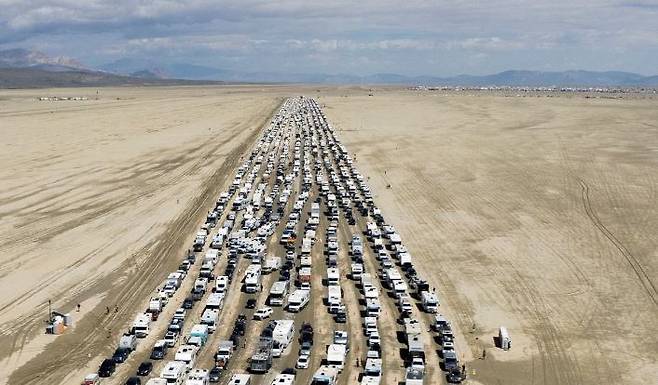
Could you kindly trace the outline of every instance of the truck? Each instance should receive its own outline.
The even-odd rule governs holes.
[[[424,385],[424,370],[420,368],[409,366],[411,367],[407,367],[405,374],[405,380],[404,385]]]
[[[250,362],[250,372],[255,373],[266,373],[271,368],[272,362],[272,339],[260,338],[256,351],[252,356]]]
[[[288,293],[289,281],[278,281],[273,284],[268,297],[268,302],[270,306],[283,306],[285,298]]]
[[[244,291],[247,293],[255,293],[259,291],[261,287],[261,266],[256,264],[251,264],[247,269],[244,279]]]
[[[273,357],[280,357],[288,346],[292,341],[295,332],[294,321],[292,320],[277,320],[276,325],[272,333],[272,353]]]
[[[305,308],[309,301],[310,297],[310,290],[302,289],[297,289],[289,296],[288,301],[288,311],[293,312],[299,312]]]
[[[421,292],[421,300],[422,306],[425,312],[430,313],[436,313],[438,309],[439,304],[438,297],[433,293],[426,291]]]
[[[311,213],[310,213],[312,218],[319,218],[320,216],[320,204],[316,202],[313,202],[311,206]]]
[[[234,345],[232,341],[228,340],[224,340],[219,342],[219,346],[215,356],[216,367],[225,368],[234,352]]]
[[[137,315],[133,322],[132,327],[132,333],[138,338],[143,338],[147,337],[150,332],[150,327],[152,318],[150,314],[143,313]]]
[[[169,361],[161,371],[160,377],[166,380],[168,384],[182,385],[184,381],[188,368],[184,362],[176,360],[177,361]]]
[[[209,334],[209,330],[208,325],[202,324],[197,324],[192,327],[188,340],[188,344],[194,345],[198,347],[205,345],[208,339]]]

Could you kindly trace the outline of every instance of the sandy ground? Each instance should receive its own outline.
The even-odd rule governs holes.
[[[97,101],[95,89],[0,91],[1,134],[0,243],[0,343],[11,348],[0,350],[0,384],[57,383],[66,377],[72,384],[113,350],[114,341],[169,271],[175,270],[204,215],[258,135],[263,124],[285,96],[304,93],[318,98],[343,143],[356,154],[358,170],[366,174],[387,219],[400,231],[422,275],[438,288],[444,312],[458,328],[457,347],[468,368],[471,383],[544,384],[653,383],[658,374],[658,295],[656,291],[658,214],[655,207],[658,163],[658,110],[655,100],[596,100],[579,97],[525,98],[386,90],[375,90],[372,97],[362,88],[251,87],[141,88],[101,89]],[[295,318],[297,326],[311,319],[318,335],[312,359],[315,368],[336,325],[322,306],[324,264],[315,264],[312,304]],[[383,334],[385,383],[403,377],[394,304],[386,297],[380,322]],[[61,337],[42,335],[48,298],[58,310],[73,312],[77,325]],[[244,370],[264,321],[250,321],[245,345],[230,364],[231,372]],[[243,309],[247,298],[258,298],[261,304],[276,275],[269,275],[260,295],[243,295],[226,305],[221,318],[228,326]],[[348,323],[352,347],[348,360],[364,352],[364,337],[356,331],[360,318],[350,316]],[[510,328],[514,348],[506,353],[493,347],[493,338],[502,324]],[[352,281],[342,282],[350,315],[356,310],[358,293]],[[89,101],[38,102],[35,97],[47,95],[89,96]],[[126,377],[148,353],[146,349],[121,367],[115,381]],[[295,364],[297,342],[283,359],[275,360],[275,372]],[[360,370],[349,366],[340,382],[349,382]],[[211,347],[230,332],[221,328],[213,339]],[[437,368],[428,374],[438,384],[442,373]],[[359,229],[342,227],[342,239]],[[210,347],[200,360],[210,366]],[[340,265],[343,277],[348,268],[343,254]],[[430,355],[428,363],[436,368],[439,359]],[[301,372],[300,381],[308,380],[310,370]],[[427,326],[431,317],[417,311]],[[367,259],[368,268],[377,270],[372,258]],[[274,317],[287,317],[277,307]],[[322,254],[322,240],[313,251]],[[242,263],[236,277],[247,267]]]
[[[111,348],[106,342],[107,335],[119,335],[120,327],[132,317],[151,291],[179,261],[205,211],[269,117],[282,100],[276,91],[261,92],[263,88],[137,88],[101,89],[99,94],[90,89],[3,91],[0,95],[1,142],[0,167],[0,286],[0,344],[6,348],[0,349],[0,383],[44,382],[48,373],[75,368],[93,354],[108,353]],[[61,337],[43,336],[48,299],[56,310],[73,313],[76,326]],[[45,95],[89,96],[89,101],[39,102],[36,97]],[[81,303],[81,312],[74,311],[77,303]],[[106,305],[113,309],[106,315]]]
[[[658,375],[658,237],[658,195],[658,103],[650,100],[598,100],[579,97],[525,98],[433,92],[387,91],[339,90],[315,94],[348,150],[356,154],[358,169],[367,176],[387,219],[399,230],[422,274],[435,285],[442,301],[441,311],[454,321],[459,330],[457,345],[469,371],[470,383],[541,384],[589,384],[612,383],[654,384]],[[510,330],[514,348],[506,352],[495,348],[493,338],[502,324]]]

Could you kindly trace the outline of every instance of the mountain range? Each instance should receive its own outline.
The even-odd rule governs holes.
[[[449,86],[563,86],[586,87],[658,87],[658,76],[646,76],[628,72],[614,71],[600,72],[579,70],[554,72],[511,70],[489,75],[462,75],[451,77],[419,76],[408,76],[391,73],[382,73],[364,76],[344,74],[256,72],[236,71],[185,63],[162,63],[151,60],[125,58],[94,68],[87,67],[74,59],[62,56],[58,57],[50,57],[40,52],[17,48],[0,52],[0,87],[45,87],[64,84],[72,80],[77,80],[72,86],[82,83],[88,85],[149,84],[181,84],[187,81],[208,83],[223,82],[344,84],[442,85]],[[41,81],[30,83],[28,73]]]

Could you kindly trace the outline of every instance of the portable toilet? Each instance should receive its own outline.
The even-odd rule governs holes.
[[[509,350],[511,347],[511,339],[509,335],[508,331],[505,326],[501,326],[499,329],[499,339],[500,347],[504,350]]]

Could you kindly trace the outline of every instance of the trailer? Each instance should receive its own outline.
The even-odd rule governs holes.
[[[256,352],[252,356],[250,360],[250,372],[255,373],[266,373],[271,368],[272,364],[272,339],[267,339],[261,338],[257,347]]]
[[[225,298],[224,293],[215,292],[210,294],[206,303],[205,309],[209,309],[216,310],[221,310],[223,306],[224,296]]]

